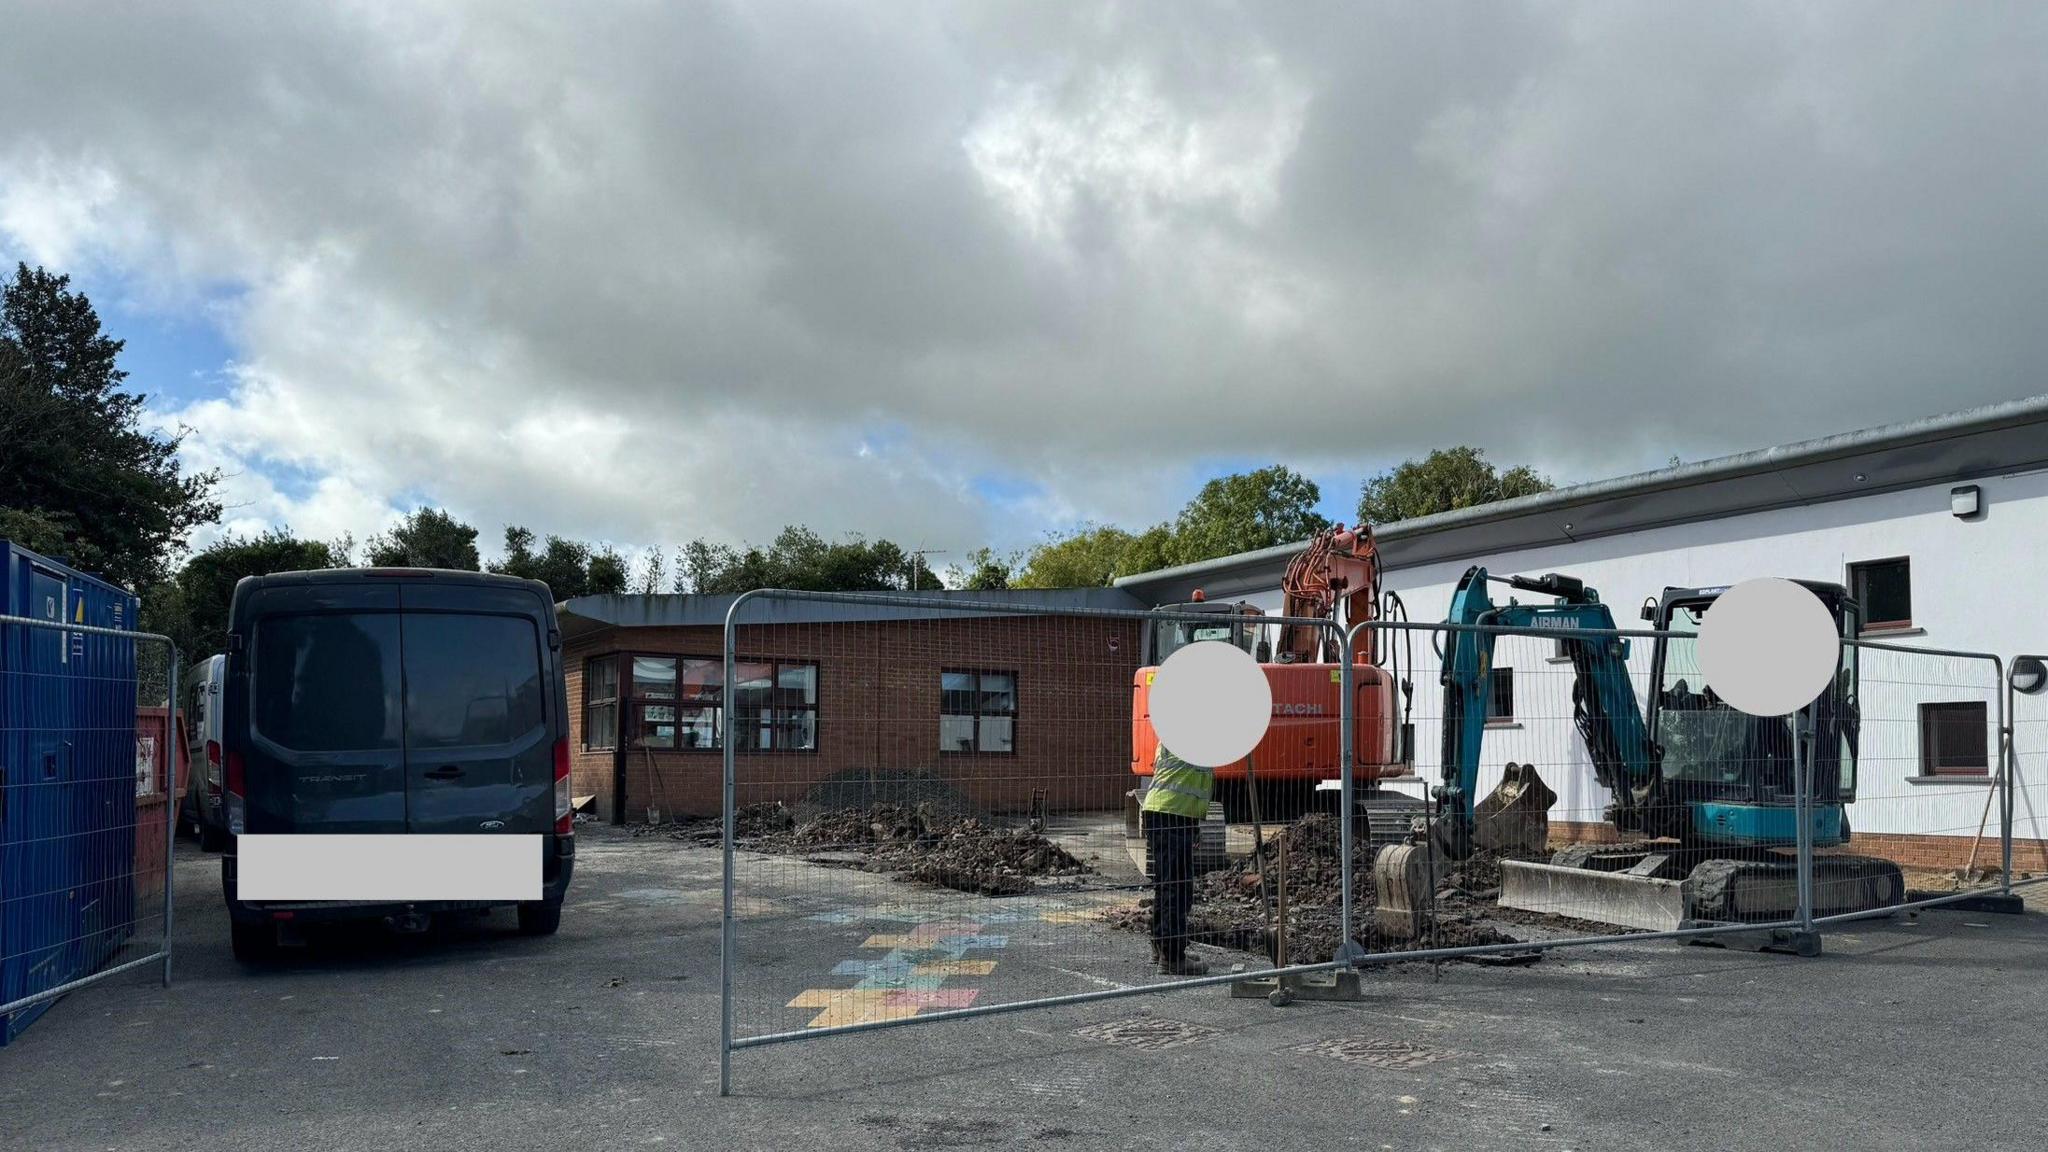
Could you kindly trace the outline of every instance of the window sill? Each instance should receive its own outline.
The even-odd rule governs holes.
[[[1519,730],[1524,727],[1520,722],[1509,720],[1489,721],[1484,726],[1486,730]]]
[[[1925,628],[1908,625],[1900,627],[1867,627],[1859,631],[1857,639],[1882,640],[1898,637],[1923,636],[1927,633]]]
[[[1570,665],[1573,661],[1573,657],[1568,656],[1551,656],[1545,658],[1545,662],[1554,665]]]
[[[1995,778],[1988,773],[1982,774],[1958,774],[1907,776],[1906,782],[1913,785],[1956,785],[1976,787],[1989,787],[1995,783]]]

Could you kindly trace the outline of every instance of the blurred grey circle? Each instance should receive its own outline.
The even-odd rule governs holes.
[[[1808,589],[1788,579],[1767,578],[1743,582],[1726,590],[1712,603],[1701,622],[1697,643],[1698,665],[1705,681],[1721,699],[1740,711],[1761,716],[1782,716],[1803,708],[1830,687],[1839,664],[1839,633],[1826,605]]]
[[[1254,749],[1270,725],[1272,706],[1271,685],[1264,671],[1247,652],[1223,641],[1200,641],[1175,650],[1159,668],[1150,687],[1149,708],[1152,725],[1161,742],[1168,750],[1191,764],[1217,768],[1241,760]]]

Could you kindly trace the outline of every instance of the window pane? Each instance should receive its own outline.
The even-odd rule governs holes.
[[[638,711],[635,747],[672,748],[677,747],[677,709],[668,705],[640,705]]]
[[[751,724],[760,718],[770,706],[774,688],[774,665],[765,663],[735,663],[734,705],[739,711],[739,722],[742,726]]]
[[[586,665],[585,691],[587,701],[616,698],[618,683],[618,662],[616,657],[592,658]]]
[[[637,698],[671,700],[676,698],[677,676],[677,661],[673,658],[635,656],[633,660],[633,679],[632,692]]]
[[[977,710],[977,677],[974,673],[952,672],[941,672],[942,699],[941,704],[942,713],[971,714]]]
[[[808,710],[777,712],[775,726],[775,747],[785,750],[810,750],[816,747],[816,714]]]
[[[679,747],[686,749],[714,749],[720,747],[721,720],[718,707],[696,707],[683,709],[680,715]]]
[[[975,745],[975,717],[971,715],[942,715],[940,730],[940,749],[945,752],[968,752],[973,750]]]
[[[602,704],[593,706],[589,710],[586,722],[587,727],[585,745],[591,748],[612,748],[616,746],[617,730],[617,704]]]
[[[1014,714],[1016,707],[1014,687],[1016,678],[1010,674],[983,673],[980,678],[981,693],[979,710],[985,714]]]
[[[1987,730],[1987,706],[1981,703],[1925,704],[1922,715],[1923,727],[1922,733],[1924,768],[1926,772],[1981,773],[1988,771],[1989,736]]]
[[[1488,719],[1511,719],[1514,715],[1513,668],[1497,667],[1491,671],[1491,688],[1488,706]]]
[[[270,739],[292,750],[322,752],[397,748],[400,744],[401,698],[399,619],[394,613],[364,613],[262,618],[257,627],[251,701],[257,729]]]
[[[1014,721],[1008,717],[991,717],[982,717],[980,724],[980,751],[1006,753],[1013,751],[1013,729]]]
[[[402,625],[406,694],[406,739],[409,748],[442,748],[508,744],[531,735],[543,725],[543,678],[537,632],[531,620],[522,617],[423,613],[407,614]]]
[[[813,665],[780,665],[777,676],[779,702],[786,706],[797,704],[816,705],[816,670]]]
[[[723,673],[723,659],[689,658],[682,661],[682,699],[715,705],[719,703],[720,689]]]
[[[1862,604],[1866,621],[1871,624],[1902,623],[1911,619],[1909,562],[1903,560],[1863,565],[1857,569],[1856,594]]]

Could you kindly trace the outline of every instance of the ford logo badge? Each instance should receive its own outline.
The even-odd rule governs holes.
[[[502,829],[506,824],[500,820],[489,820],[482,822],[479,826],[481,830],[497,830]]]

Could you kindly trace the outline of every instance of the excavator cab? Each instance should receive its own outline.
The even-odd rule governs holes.
[[[1199,591],[1195,600],[1162,606],[1161,611],[1202,615],[1214,618],[1197,621],[1179,620],[1148,620],[1145,627],[1143,661],[1144,665],[1156,667],[1181,648],[1197,642],[1223,641],[1251,655],[1260,663],[1271,662],[1271,644],[1264,634],[1263,611],[1248,603],[1211,602],[1201,598]]]
[[[1705,684],[1698,668],[1694,638],[1709,607],[1725,588],[1667,588],[1659,599],[1646,603],[1644,614],[1657,629],[1680,634],[1655,643],[1646,719],[1651,738],[1661,751],[1659,766],[1665,803],[1687,807],[1691,818],[1678,822],[1688,839],[1746,848],[1785,843],[1782,815],[1796,803],[1796,738],[1793,717],[1755,717],[1732,708]],[[1857,742],[1857,668],[1855,646],[1844,644],[1835,686],[1816,700],[1810,712],[1814,731],[1812,768],[1816,806],[1815,843],[1826,847],[1848,839],[1839,806],[1855,801]],[[1860,625],[1860,608],[1840,584],[1800,581],[1827,607],[1841,636],[1853,639]]]

